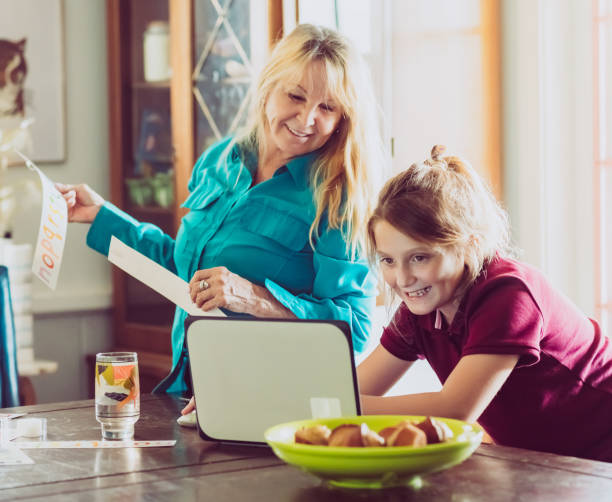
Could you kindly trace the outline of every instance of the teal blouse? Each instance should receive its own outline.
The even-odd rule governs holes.
[[[190,210],[183,218],[175,240],[153,224],[139,222],[109,203],[105,203],[92,224],[87,237],[87,245],[107,256],[112,234],[187,281],[200,269],[222,266],[258,285],[264,285],[279,302],[301,319],[330,319],[346,321],[351,328],[353,347],[358,352],[362,351],[369,337],[376,292],[375,278],[364,259],[350,260],[341,231],[323,225],[313,250],[309,242],[309,230],[315,214],[312,190],[309,184],[309,171],[315,154],[295,158],[275,172],[272,178],[252,187],[252,176],[255,166],[245,165],[238,146],[234,146],[226,160],[221,160],[231,138],[226,138],[208,149],[196,162],[188,187],[190,194],[182,206]],[[184,342],[184,323],[187,313],[177,307],[172,329],[173,370],[157,389],[169,392],[184,392],[187,388],[186,362],[187,358]]]

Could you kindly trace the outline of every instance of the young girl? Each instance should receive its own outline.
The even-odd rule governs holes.
[[[390,324],[385,328],[378,347],[358,368],[364,414],[412,414],[451,417],[480,423],[496,443],[612,462],[612,342],[601,331],[599,325],[582,314],[567,298],[552,288],[539,271],[528,265],[509,258],[509,233],[507,216],[472,168],[458,157],[440,157],[444,147],[435,146],[430,159],[412,166],[388,182],[382,191],[368,227],[372,253],[379,261],[385,283],[403,300]],[[443,384],[442,391],[381,398],[416,360],[424,358],[429,362]]]

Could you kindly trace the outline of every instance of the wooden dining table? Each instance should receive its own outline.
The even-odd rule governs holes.
[[[141,500],[182,502],[195,500],[284,502],[369,501],[428,501],[481,502],[504,501],[599,502],[612,501],[612,464],[495,445],[481,445],[471,457],[455,467],[422,477],[422,483],[413,486],[378,490],[351,490],[330,487],[319,479],[279,460],[269,448],[208,442],[201,439],[196,429],[179,426],[176,420],[185,401],[165,396],[143,395],[141,401],[141,415],[135,429],[135,440],[177,440],[172,447],[122,448],[23,449],[35,463],[0,467],[0,501],[24,500],[108,502]],[[47,441],[101,440],[100,425],[95,421],[93,400],[86,400],[2,409],[2,412],[26,413],[31,417],[47,418]]]

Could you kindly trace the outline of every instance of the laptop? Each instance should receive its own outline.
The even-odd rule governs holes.
[[[274,425],[294,420],[360,415],[359,394],[350,331],[346,323],[338,321],[217,317],[189,317],[185,321],[187,346],[189,352],[191,378],[197,413],[197,424],[201,437],[207,440],[235,443],[264,445],[264,431]]]

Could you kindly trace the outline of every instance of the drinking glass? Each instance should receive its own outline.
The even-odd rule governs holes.
[[[132,439],[134,434],[134,424],[139,419],[140,411],[140,398],[137,353],[133,352],[111,352],[96,354],[95,381],[95,409],[96,419],[101,425],[103,440],[121,440]]]

